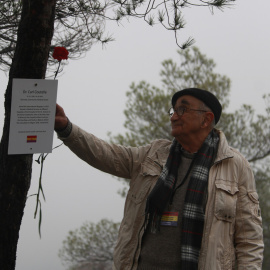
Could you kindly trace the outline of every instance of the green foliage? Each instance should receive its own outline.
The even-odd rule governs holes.
[[[244,104],[237,110],[232,113],[226,111],[229,104],[230,80],[228,77],[219,74],[214,71],[216,65],[213,60],[208,58],[200,52],[198,48],[193,48],[178,52],[181,60],[177,63],[170,59],[163,62],[161,73],[162,88],[150,85],[144,81],[137,84],[133,83],[127,93],[127,107],[125,111],[126,120],[124,124],[127,131],[124,135],[120,134],[114,136],[109,134],[110,142],[126,145],[136,146],[146,144],[155,139],[163,138],[171,139],[169,119],[166,113],[170,106],[171,97],[173,93],[184,88],[195,87],[206,89],[215,94],[221,102],[223,109],[223,113],[217,127],[224,132],[230,145],[240,151],[248,160],[251,164],[254,171],[257,188],[260,198],[260,203],[263,220],[265,247],[265,256],[263,269],[269,269],[270,265],[270,204],[268,200],[270,196],[270,170],[267,166],[270,160],[269,156],[270,152],[270,94],[264,96],[266,107],[266,113],[263,115],[256,115],[252,106]],[[128,188],[128,181],[125,179],[118,179],[124,183],[124,188],[119,192],[122,196],[126,195]]]
[[[136,146],[144,144],[150,142],[151,138],[162,137],[168,137],[168,130],[169,126],[167,110],[168,110],[170,101],[170,95],[166,94],[163,90],[155,87],[150,87],[146,82],[141,82],[137,85],[133,84],[131,86],[131,91],[127,93],[128,100],[127,104],[127,108],[124,112],[126,119],[124,126],[130,131],[123,136],[119,134],[119,143],[126,145]],[[136,99],[136,103],[132,102]]]
[[[208,90],[217,96],[225,110],[228,106],[229,102],[230,83],[231,85],[230,79],[227,77],[214,72],[216,66],[215,62],[211,59],[207,58],[207,56],[201,53],[197,47],[193,47],[192,49],[182,51],[178,51],[179,57],[180,57],[179,62],[176,63],[171,59],[163,61],[162,66],[163,67],[160,74],[164,89],[171,95],[175,92],[181,89],[192,87],[196,87]]]
[[[120,223],[115,223],[107,219],[103,219],[96,224],[91,222],[87,222],[83,224],[80,228],[73,231],[70,231],[67,237],[63,242],[63,247],[59,252],[59,256],[63,263],[67,265],[69,270],[84,270],[82,269],[103,270],[101,269],[107,270],[111,269],[111,266],[113,258],[113,252],[116,242]]]
[[[182,50],[178,50],[180,61],[176,64],[172,59],[163,61],[161,73],[162,88],[152,86],[144,81],[137,84],[133,83],[130,87],[130,91],[127,92],[127,99],[126,108],[124,112],[126,119],[124,126],[128,130],[124,135],[120,134],[113,136],[109,134],[111,142],[129,146],[137,146],[149,143],[153,140],[163,138],[172,139],[170,135],[170,123],[168,115],[168,111],[171,106],[171,98],[173,93],[181,89],[191,87],[198,87],[208,89],[216,95],[222,104],[223,108],[227,107],[229,103],[230,79],[227,77],[214,72],[215,64],[213,60],[208,58],[200,52],[198,48],[194,47],[192,49]]]
[[[241,108],[233,113],[223,113],[221,120],[218,126],[225,134],[231,146],[238,149],[254,166],[258,164],[265,164],[265,159],[270,153],[270,138],[269,134],[270,128],[270,117],[269,110],[266,110],[266,115],[255,115],[255,112],[251,105],[247,105],[243,104]],[[266,95],[264,99],[266,103],[266,108],[270,106],[269,100]]]

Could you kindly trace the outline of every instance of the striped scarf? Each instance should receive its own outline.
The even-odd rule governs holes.
[[[203,206],[204,194],[207,188],[209,170],[212,164],[217,148],[219,140],[218,134],[213,130],[207,137],[197,153],[194,161],[188,186],[185,198],[183,210],[182,225],[181,254],[181,269],[198,270],[198,261],[201,244],[204,225],[204,208]],[[154,233],[159,230],[160,222],[161,217],[173,193],[177,179],[178,169],[180,164],[181,146],[174,138],[167,161],[155,186],[147,198],[146,209],[146,216],[147,222],[151,227],[151,232]]]

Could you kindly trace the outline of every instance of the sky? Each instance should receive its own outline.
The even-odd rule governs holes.
[[[70,60],[58,80],[58,89],[57,102],[63,107],[70,120],[84,129],[103,139],[108,139],[107,132],[114,134],[123,133],[124,114],[126,94],[132,82],[138,83],[141,79],[157,86],[161,86],[159,74],[161,67],[161,62],[166,59],[172,59],[178,61],[177,47],[173,33],[157,25],[152,28],[140,20],[130,20],[130,22],[125,21],[119,26],[113,23],[108,24],[108,31],[114,35],[115,41],[109,44],[104,48],[100,45],[94,45],[84,58],[74,61]],[[27,201],[21,228],[17,254],[17,261],[16,270],[65,270],[58,256],[63,241],[67,236],[69,231],[77,229],[86,221],[97,222],[103,218],[107,218],[116,222],[121,221],[125,201],[117,193],[121,186],[117,179],[96,170],[77,158],[67,147],[61,146],[48,155],[44,165],[43,182],[43,188],[46,198],[46,202],[42,202],[42,239],[38,233],[38,220],[33,218],[35,207],[35,197],[29,197]],[[270,1],[237,0],[232,8],[226,8],[223,12],[216,10],[213,16],[208,8],[189,8],[184,11],[184,17],[187,23],[185,28],[179,36],[181,43],[191,35],[196,41],[195,46],[199,47],[200,51],[216,62],[217,66],[215,71],[227,76],[232,80],[229,111],[237,109],[244,103],[251,104],[259,114],[264,112],[263,94],[270,92],[270,78],[269,74],[270,52],[270,22],[269,15]],[[2,131],[4,93],[7,83],[7,74],[0,72],[1,85],[0,106],[0,127]],[[39,172],[39,165],[34,161],[32,183],[29,191],[29,195],[37,192]],[[61,141],[54,136],[54,146],[60,145]],[[34,159],[39,156],[35,154]]]

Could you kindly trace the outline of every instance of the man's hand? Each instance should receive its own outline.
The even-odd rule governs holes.
[[[57,131],[64,130],[66,127],[68,123],[68,120],[62,107],[57,104],[56,105],[56,109],[55,120],[55,124],[54,129]]]

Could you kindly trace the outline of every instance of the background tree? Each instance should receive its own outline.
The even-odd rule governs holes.
[[[20,227],[26,200],[27,193],[30,185],[32,160],[32,155],[7,155],[8,149],[8,144],[11,102],[12,78],[31,78],[40,79],[45,78],[46,69],[51,41],[53,35],[53,31],[56,0],[23,0],[22,4],[21,18],[18,29],[17,42],[11,68],[9,74],[9,79],[5,97],[5,119],[2,138],[0,145],[0,242],[0,270],[11,270],[15,269],[16,253]]]
[[[96,224],[91,222],[87,222],[78,229],[70,231],[66,239],[63,243],[63,246],[59,253],[59,257],[60,257],[63,263],[67,265],[69,270],[84,270],[88,269],[97,270],[109,270],[112,266],[114,246],[115,246],[116,242],[120,223],[116,223],[107,219],[103,219]]]
[[[229,102],[228,98],[230,89],[230,79],[226,77],[214,72],[215,64],[213,60],[208,58],[200,52],[198,48],[195,47],[191,50],[178,51],[180,59],[179,63],[176,63],[171,60],[165,60],[162,64],[161,77],[162,83],[162,88],[152,86],[148,83],[144,81],[139,82],[136,86],[135,82],[130,86],[131,90],[127,92],[127,98],[126,109],[124,112],[126,119],[124,126],[128,131],[123,135],[121,134],[111,137],[111,141],[125,145],[135,146],[149,143],[156,138],[172,138],[169,132],[170,128],[170,124],[167,111],[171,106],[171,97],[173,93],[180,89],[187,88],[191,86],[205,88],[214,93],[220,100],[224,109],[228,107]]]
[[[183,14],[185,8],[193,6],[200,6],[209,7],[213,13],[214,8],[223,9],[235,0],[217,0],[205,1],[199,0],[190,2],[185,0],[176,1],[172,0],[167,1],[153,0],[140,0],[138,1],[128,0],[56,0],[55,21],[54,25],[55,31],[51,44],[51,52],[55,46],[64,46],[70,53],[70,59],[77,59],[88,51],[94,43],[99,42],[104,44],[112,40],[111,36],[105,35],[105,21],[112,20],[118,23],[124,18],[129,17],[134,17],[143,19],[146,23],[152,26],[158,22],[163,25],[165,29],[173,31],[175,35],[177,44],[182,48],[185,48],[193,43],[193,39],[190,38],[180,46],[178,43],[177,34],[185,25]],[[18,26],[21,18],[22,6],[23,1],[19,0],[8,0],[0,2],[0,65],[1,69],[8,70],[16,48]],[[48,64],[53,65],[53,60],[49,59]]]
[[[118,144],[135,146],[142,145],[149,143],[155,139],[165,138],[171,140],[169,119],[167,111],[171,106],[171,98],[173,93],[183,88],[196,87],[206,89],[215,94],[221,102],[223,109],[223,113],[217,127],[225,133],[230,145],[238,149],[246,157],[253,167],[257,188],[260,198],[260,202],[263,220],[265,246],[264,269],[269,269],[270,265],[270,204],[268,199],[270,195],[270,171],[269,167],[270,141],[270,95],[265,95],[266,111],[265,115],[255,115],[255,110],[249,105],[242,105],[240,109],[236,110],[232,113],[226,111],[229,104],[230,80],[228,77],[219,74],[214,71],[215,65],[214,61],[208,58],[200,52],[198,48],[194,47],[193,48],[177,52],[179,53],[180,61],[176,63],[172,60],[165,60],[162,64],[161,76],[162,84],[161,88],[151,85],[144,81],[137,84],[133,83],[127,93],[127,107],[124,112],[126,118],[124,126],[128,131],[124,134],[120,134],[113,136],[109,133],[110,141]],[[128,188],[128,180],[119,179],[124,183],[124,187],[120,192],[121,196],[125,196]]]

